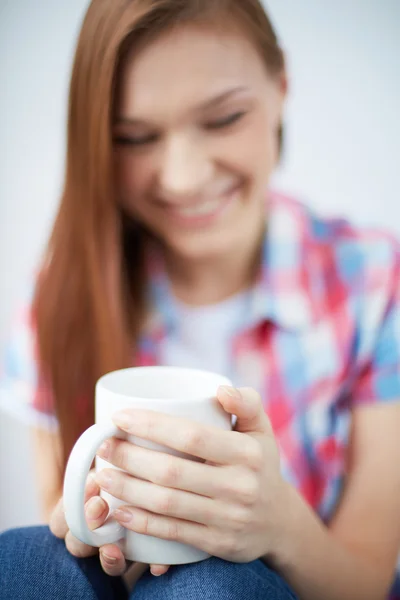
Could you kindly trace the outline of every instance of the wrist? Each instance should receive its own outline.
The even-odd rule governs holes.
[[[304,517],[304,502],[293,486],[283,480],[277,504],[278,508],[277,517],[275,521],[276,529],[273,538],[273,542],[269,544],[268,550],[261,559],[278,570],[283,568],[291,562],[296,552],[296,548],[299,542],[299,537],[300,531]]]

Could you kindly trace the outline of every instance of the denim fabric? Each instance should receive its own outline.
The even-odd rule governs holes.
[[[54,537],[47,527],[32,527],[28,528],[11,530],[0,534],[0,600],[128,600],[128,594],[122,579],[109,577],[103,572],[97,556],[84,559],[76,559],[66,550],[64,542]],[[291,600],[296,598],[282,578],[259,561],[246,564],[238,564],[227,562],[216,557],[199,563],[172,567],[167,574],[158,578],[146,573],[139,581],[131,595],[131,600]]]
[[[227,562],[217,558],[211,558],[199,563],[171,567],[166,575],[156,578],[147,573],[139,580],[132,597],[133,600],[263,600],[296,600],[296,596],[291,591],[283,579],[276,573],[268,568],[260,560],[245,564]]]
[[[120,578],[112,578],[104,574],[97,556],[83,559],[76,559],[67,551],[64,541],[58,539],[52,535],[48,527],[41,526],[9,530],[0,535],[0,600],[110,600],[119,599],[124,600],[128,598],[124,583]]]

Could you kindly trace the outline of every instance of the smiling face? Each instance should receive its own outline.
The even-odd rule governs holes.
[[[181,259],[204,261],[237,252],[253,235],[258,238],[264,225],[266,192],[269,177],[278,160],[278,129],[281,123],[284,98],[284,77],[272,78],[251,40],[237,28],[197,25],[183,25],[164,34],[131,55],[125,60],[120,79],[113,131],[116,172],[120,201],[126,212],[153,232],[171,253]]]

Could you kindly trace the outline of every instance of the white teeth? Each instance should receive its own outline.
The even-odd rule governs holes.
[[[220,199],[212,199],[214,200],[209,200],[201,204],[192,206],[178,208],[174,209],[177,214],[181,214],[183,216],[203,216],[208,214],[212,214],[221,204],[224,201]]]

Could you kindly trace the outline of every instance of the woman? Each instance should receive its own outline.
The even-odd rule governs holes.
[[[79,38],[71,84],[65,185],[61,205],[37,285],[29,323],[33,332],[32,364],[36,365],[37,379],[29,410],[51,429],[35,428],[36,456],[45,515],[51,527],[6,531],[0,538],[3,598],[118,598],[127,593],[121,576],[127,567],[119,548],[110,544],[98,550],[83,545],[69,533],[62,512],[61,486],[66,457],[80,433],[92,423],[94,382],[105,372],[131,365],[169,364],[207,368],[229,375],[241,387],[217,392],[224,409],[238,416],[236,431],[223,438],[193,423],[188,443],[192,454],[199,454],[206,441],[214,459],[210,464],[195,465],[111,440],[100,452],[112,464],[125,467],[129,475],[111,472],[88,483],[86,514],[92,529],[104,522],[108,507],[98,496],[100,486],[125,500],[126,509],[115,516],[131,530],[186,541],[209,551],[214,558],[191,566],[151,565],[152,573],[137,573],[134,598],[300,598],[306,600],[376,600],[388,598],[400,545],[400,439],[400,332],[399,247],[385,234],[357,231],[344,221],[325,221],[309,213],[301,203],[272,193],[267,184],[279,159],[286,88],[284,61],[273,29],[258,0],[92,0]],[[183,428],[179,421],[155,414],[134,433],[150,435],[173,447]],[[4,386],[23,378],[22,367],[10,367]],[[118,425],[128,430],[139,427],[128,413]]]

